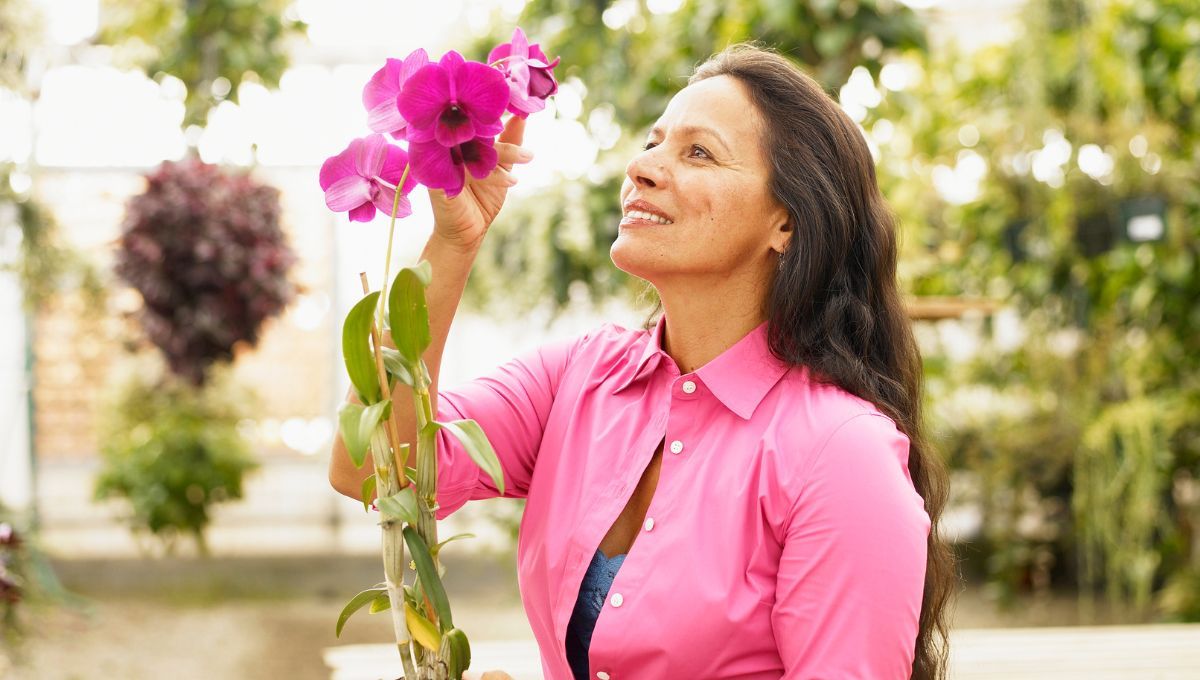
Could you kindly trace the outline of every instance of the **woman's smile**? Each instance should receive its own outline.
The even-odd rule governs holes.
[[[624,227],[641,226],[662,226],[674,224],[674,219],[664,210],[658,206],[640,198],[635,200],[627,200],[623,206],[624,215],[619,225]]]
[[[642,213],[634,211],[625,215],[620,222],[618,226],[625,227],[648,226],[668,226],[674,224],[673,222],[666,222],[661,218],[648,213]]]

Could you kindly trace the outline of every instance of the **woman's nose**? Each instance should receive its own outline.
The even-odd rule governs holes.
[[[655,148],[641,151],[633,157],[627,165],[626,171],[627,175],[636,186],[657,187],[664,181],[666,173],[655,152]]]

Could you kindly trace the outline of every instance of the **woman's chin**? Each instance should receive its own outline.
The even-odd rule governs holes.
[[[664,257],[633,242],[636,238],[631,239],[627,236],[619,235],[610,249],[610,259],[617,268],[632,276],[644,279],[651,280],[655,272],[661,269],[665,261]]]

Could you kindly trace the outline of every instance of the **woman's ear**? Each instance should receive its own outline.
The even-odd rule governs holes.
[[[786,219],[777,227],[773,235],[773,249],[782,255],[788,247],[793,236],[790,219]]]

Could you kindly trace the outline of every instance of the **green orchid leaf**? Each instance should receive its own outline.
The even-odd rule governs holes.
[[[369,612],[373,614],[389,610],[391,606],[389,595],[386,592],[379,595],[371,601]]]
[[[356,467],[361,467],[365,459],[365,455],[369,444],[369,436],[365,438],[360,437],[360,431],[359,427],[365,407],[356,403],[348,402],[343,404],[339,411],[338,426],[341,437],[348,454]]]
[[[442,547],[448,543],[455,540],[465,538],[472,538],[476,535],[469,533],[460,533],[441,541],[431,549],[431,553],[434,558],[437,557]]]
[[[465,632],[457,628],[451,628],[442,637],[439,653],[440,658],[447,664],[449,678],[460,678],[463,671],[470,667],[470,647]]]
[[[358,429],[358,436],[363,441],[369,442],[381,424],[389,418],[391,414],[391,400],[388,399],[371,405],[365,408],[360,418]],[[386,435],[383,440],[386,441]]]
[[[425,287],[429,278],[429,262],[424,262],[421,266],[403,268],[399,271],[393,282],[388,301],[389,311],[392,324],[392,339],[405,364],[411,366],[420,361],[423,353],[432,341],[425,296]]]
[[[386,587],[381,586],[377,586],[358,593],[349,601],[340,614],[336,626],[335,637],[340,637],[340,634],[346,622],[353,613],[372,602],[381,593],[386,597]]]
[[[425,427],[430,431],[435,432],[439,428],[447,429],[461,442],[471,459],[485,472],[492,478],[501,495],[505,492],[503,473],[497,457],[489,441],[476,421],[468,419],[448,422],[444,423],[436,421],[428,423]]]
[[[378,500],[376,504],[383,516],[388,519],[395,519],[410,524],[416,524],[418,520],[418,506],[414,486],[408,485],[394,495]]]
[[[373,474],[364,479],[360,495],[364,508],[364,512],[369,512],[371,501],[375,495],[376,483],[376,476]]]
[[[339,412],[339,430],[348,453],[356,467],[362,467],[367,449],[375,430],[381,422],[390,416],[391,400],[384,400],[365,407],[350,402],[344,403]]]
[[[404,526],[403,533],[422,585],[433,606],[442,630],[448,630],[453,627],[449,603],[440,577],[434,567],[434,562],[425,541],[412,526]]]
[[[387,347],[383,347],[383,360],[386,371],[400,382],[411,387],[415,387],[412,373],[406,364],[404,359],[398,350]]]
[[[343,324],[342,349],[347,372],[361,402],[366,405],[373,404],[381,399],[381,388],[379,383],[371,345],[371,328],[379,295],[378,290],[367,295],[352,307]]]

